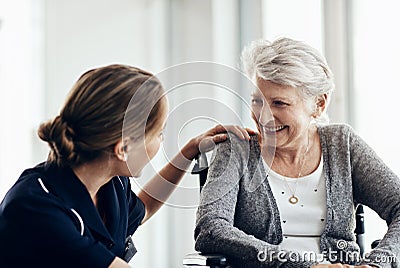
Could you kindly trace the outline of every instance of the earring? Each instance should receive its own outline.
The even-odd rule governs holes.
[[[123,157],[125,162],[128,160],[128,154],[125,154],[125,152]]]

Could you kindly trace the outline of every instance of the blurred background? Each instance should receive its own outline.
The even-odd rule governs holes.
[[[400,23],[399,10],[400,2],[392,0],[179,0],[0,0],[0,200],[24,169],[46,159],[48,148],[36,136],[38,124],[57,115],[70,88],[80,75],[88,69],[112,63],[123,63],[137,66],[157,74],[174,65],[194,61],[211,61],[232,68],[238,68],[240,51],[251,40],[262,38],[273,40],[278,37],[285,36],[305,41],[320,50],[326,57],[335,75],[336,89],[329,110],[331,121],[348,123],[367,141],[396,173],[400,174],[398,155],[400,144],[398,137],[399,77],[400,42],[395,30]],[[180,267],[184,255],[194,251],[193,233],[198,194],[182,195],[178,194],[135,234],[134,240],[139,252],[131,262],[134,267]],[[179,119],[189,107],[182,107],[168,123],[167,135],[162,149],[134,186],[135,191],[168,160],[168,156],[191,137],[218,123],[233,123],[254,128],[243,102],[225,90],[204,90],[208,97],[217,101],[204,108],[217,114],[224,105],[238,114],[221,113],[217,120],[201,120],[197,123],[186,124],[183,132]],[[373,212],[366,211],[367,242],[382,237],[387,225]],[[187,90],[168,95],[171,106],[197,96],[198,92]],[[197,177],[187,174],[184,180],[188,187],[196,187]],[[237,92],[249,101],[250,96],[238,87]]]

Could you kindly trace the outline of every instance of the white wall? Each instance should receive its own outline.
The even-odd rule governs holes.
[[[155,1],[140,1],[120,0],[116,1],[96,0],[87,0],[83,1],[75,0],[66,1],[60,0],[45,0],[45,60],[46,116],[50,117],[58,113],[66,95],[72,85],[82,73],[91,68],[112,63],[123,63],[136,65],[147,69],[152,67],[150,63],[150,53],[151,43],[156,41],[149,38],[149,27],[160,22],[158,17],[151,18],[147,15]]]
[[[0,0],[0,122],[1,126],[0,137],[0,199],[4,196],[6,192],[19,176],[23,169],[33,164],[35,157],[32,153],[35,142],[36,127],[43,115],[43,93],[42,88],[43,82],[42,69],[42,14],[39,0],[34,4],[29,0],[18,0],[12,1]]]

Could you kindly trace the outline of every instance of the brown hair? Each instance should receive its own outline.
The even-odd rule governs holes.
[[[152,74],[138,68],[117,64],[111,65],[90,70],[83,74],[74,85],[59,115],[52,120],[41,124],[38,130],[39,137],[48,143],[51,149],[47,161],[62,166],[76,166],[86,161],[91,161],[105,152],[111,152],[116,144],[122,137],[123,128],[132,137],[140,138],[146,133],[153,134],[155,127],[161,125],[161,118],[160,113],[166,108],[165,103],[164,91],[160,83]],[[125,115],[129,118],[128,123],[124,122]]]

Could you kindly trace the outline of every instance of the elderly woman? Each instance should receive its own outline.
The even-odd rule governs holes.
[[[208,253],[218,252],[227,255],[237,267],[309,267],[314,265],[342,267],[346,264],[385,267],[400,267],[396,259],[400,252],[400,180],[364,141],[349,126],[341,124],[322,124],[327,121],[326,111],[334,86],[332,74],[325,60],[316,50],[304,43],[286,38],[281,38],[272,43],[262,40],[251,43],[241,54],[245,72],[257,85],[259,90],[253,93],[252,100],[253,118],[256,122],[260,133],[248,142],[232,138],[218,145],[215,151],[215,158],[210,168],[207,182],[203,189],[195,228],[196,250]],[[360,256],[354,233],[355,222],[354,217],[357,204],[364,204],[378,213],[388,223],[388,230],[378,246],[367,255]]]

